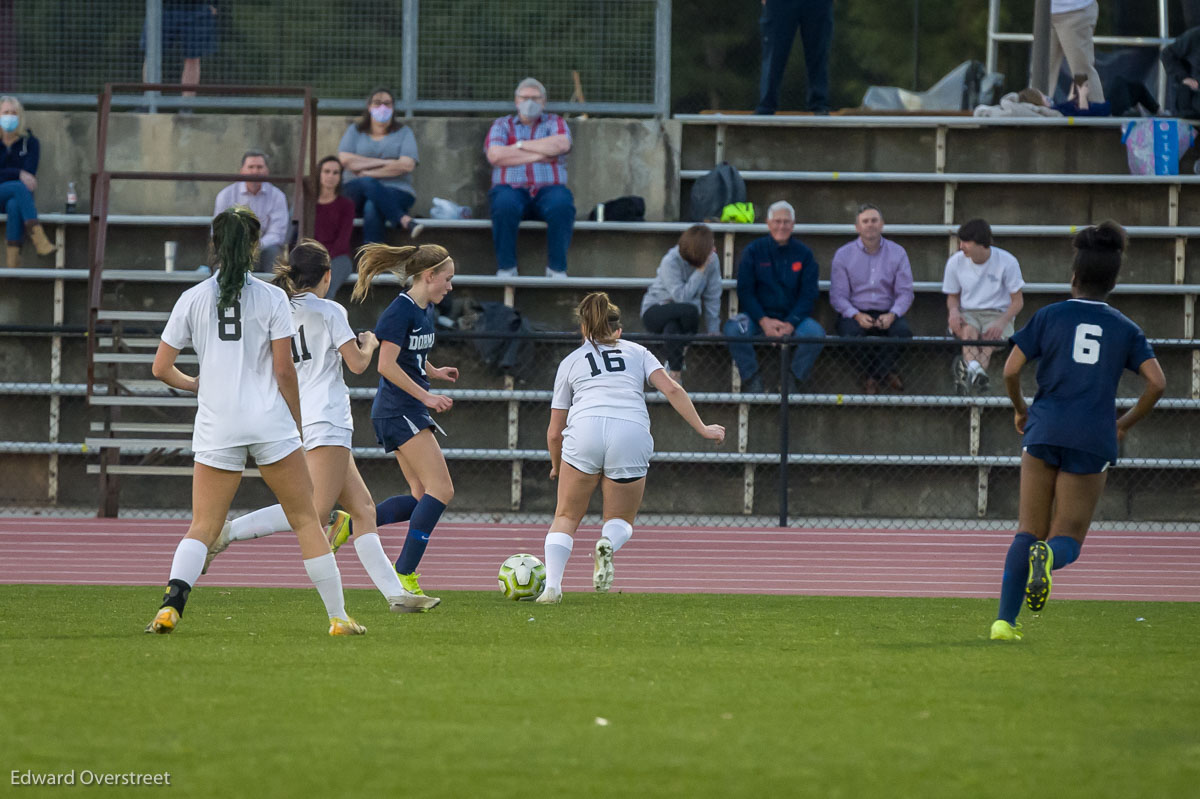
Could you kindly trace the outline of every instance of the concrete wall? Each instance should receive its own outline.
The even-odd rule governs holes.
[[[298,156],[299,116],[138,114],[115,113],[110,118],[107,163],[110,170],[236,172],[243,151],[252,147],[269,153],[274,172],[291,174]],[[575,145],[568,163],[569,181],[581,219],[599,202],[631,193],[646,198],[647,218],[653,222],[678,218],[677,180],[681,125],[672,121],[637,119],[570,119]],[[470,118],[415,118],[409,122],[419,143],[420,163],[414,175],[418,213],[426,214],[435,195],[472,207],[476,217],[486,217],[490,172],[482,151],[490,120]],[[84,111],[29,111],[26,120],[42,144],[37,201],[42,212],[62,211],[68,181],[75,181],[80,190],[81,210],[87,210],[88,176],[96,169],[96,113]],[[208,214],[221,185],[184,182],[122,182],[113,188],[113,213]],[[318,121],[318,157],[334,153],[351,117],[321,116]]]

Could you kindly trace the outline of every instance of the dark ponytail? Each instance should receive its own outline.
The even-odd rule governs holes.
[[[576,308],[576,314],[581,324],[584,337],[594,345],[614,345],[617,339],[617,332],[621,327],[619,307],[612,303],[605,292],[594,292],[585,296]]]
[[[1073,243],[1075,250],[1073,270],[1073,282],[1080,291],[1090,297],[1105,297],[1115,287],[1127,241],[1126,231],[1115,221],[1107,220],[1097,225],[1088,227],[1076,234]]]
[[[253,212],[246,206],[234,205],[214,217],[212,225],[212,251],[213,261],[220,269],[218,279],[219,293],[218,308],[228,307],[238,300],[245,282],[245,274],[251,271],[257,259],[261,224]]]
[[[330,259],[327,249],[319,242],[313,239],[303,239],[289,254],[279,256],[273,269],[275,276],[273,283],[283,289],[290,297],[317,286],[330,269]]]

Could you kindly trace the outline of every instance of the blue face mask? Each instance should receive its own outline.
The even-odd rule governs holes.
[[[13,132],[17,130],[19,123],[19,118],[17,115],[5,114],[0,116],[0,129],[6,132]]]

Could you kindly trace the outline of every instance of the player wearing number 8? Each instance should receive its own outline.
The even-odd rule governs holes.
[[[218,540],[248,456],[253,456],[265,481],[278,498],[291,528],[296,532],[305,568],[327,607],[331,635],[357,635],[366,631],[345,614],[340,574],[313,507],[313,489],[300,442],[301,406],[292,353],[293,320],[285,291],[248,275],[257,258],[260,223],[248,208],[234,205],[213,219],[213,254],[219,273],[181,294],[168,320],[152,368],[154,376],[173,388],[198,393],[198,404],[192,446],[196,458],[193,479],[193,517],[188,533],[176,548],[165,599],[146,632],[171,633],[178,622],[194,584],[202,572],[211,546]],[[181,349],[191,345],[199,360],[199,376],[190,378],[174,366]]]
[[[998,616],[990,631],[993,640],[1016,640],[1022,636],[1015,623],[1023,598],[1032,612],[1041,611],[1050,595],[1051,572],[1076,560],[1106,482],[1107,468],[1117,460],[1119,443],[1135,423],[1148,414],[1165,390],[1165,377],[1141,328],[1104,301],[1116,283],[1125,244],[1125,231],[1111,220],[1083,230],[1074,238],[1075,254],[1070,299],[1044,307],[1011,340],[1013,348],[1003,370],[1007,392],[1014,405],[1016,430],[1023,435],[1018,532],[1006,556]],[[1147,383],[1135,406],[1117,418],[1115,400],[1119,380],[1126,369],[1139,373]],[[1036,377],[1038,389],[1032,406],[1027,407],[1020,388],[1020,373],[1028,361],[1039,360]]]
[[[593,584],[596,591],[608,592],[613,580],[612,556],[633,534],[632,526],[642,500],[653,443],[643,390],[647,382],[664,394],[675,410],[703,437],[721,443],[725,432],[721,425],[705,425],[685,390],[672,380],[654,355],[639,344],[621,340],[620,310],[610,302],[606,293],[589,293],[577,307],[584,343],[562,360],[556,375],[547,439],[551,460],[550,479],[559,479],[556,513],[545,542],[546,588],[537,601],[546,605],[561,602],[563,574],[573,546],[573,538],[598,483],[603,489],[603,529],[595,548]]]

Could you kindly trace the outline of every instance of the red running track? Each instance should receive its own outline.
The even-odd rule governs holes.
[[[830,530],[818,529],[695,529],[645,527],[617,554],[614,590],[633,592],[730,593],[861,596],[996,597],[1011,532]],[[0,518],[0,584],[164,585],[176,545],[186,530],[187,521],[35,518]],[[1200,537],[1184,532],[1142,533],[1099,531],[1090,534],[1081,559],[1055,579],[1055,598],[1151,601],[1200,601]],[[529,552],[541,557],[545,529],[514,525],[446,524],[438,526],[421,566],[422,584],[437,590],[495,590],[499,564],[512,553]],[[246,587],[310,587],[293,535],[283,534],[233,545],[215,560],[202,585]],[[563,582],[567,591],[591,590],[591,547],[599,531],[583,528]],[[350,544],[340,551],[338,559],[346,587],[372,588]],[[402,544],[404,527],[383,530],[385,549],[394,557]]]

